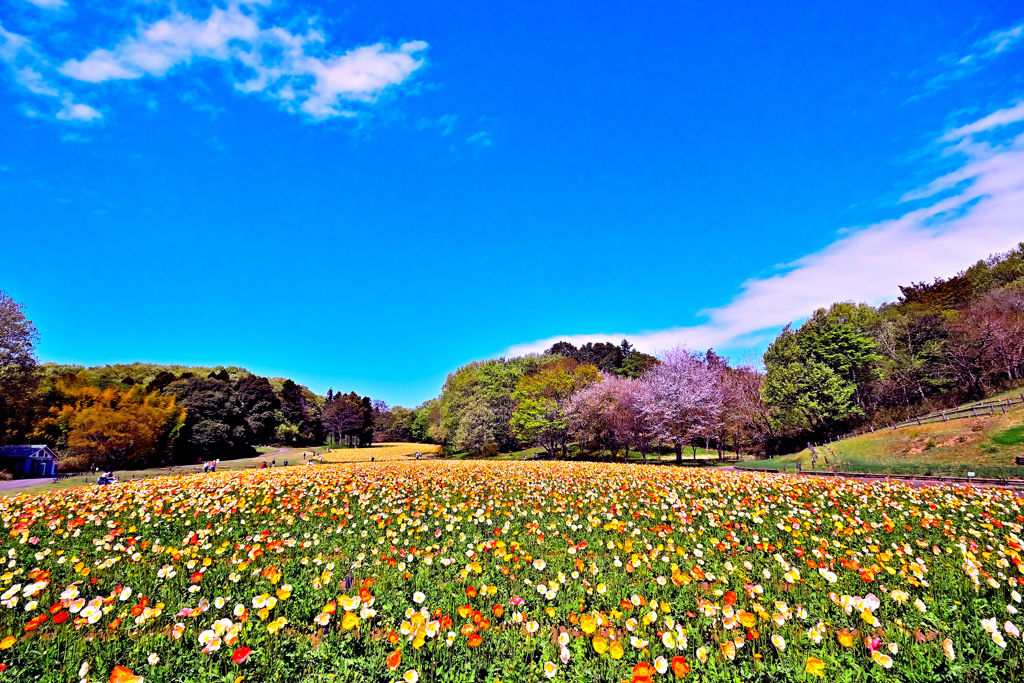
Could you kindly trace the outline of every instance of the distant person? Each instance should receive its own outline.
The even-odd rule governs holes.
[[[266,461],[262,461],[260,469],[264,469],[268,466],[267,465]]]
[[[287,467],[288,465],[288,461],[284,459],[283,466]]]
[[[272,459],[271,464],[270,466],[272,467],[276,466],[276,459]]]

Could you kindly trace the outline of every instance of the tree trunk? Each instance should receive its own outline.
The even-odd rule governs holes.
[[[676,455],[676,463],[682,465],[682,446],[681,442],[675,442],[674,447]]]

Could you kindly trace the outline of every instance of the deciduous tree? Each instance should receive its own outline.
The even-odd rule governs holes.
[[[568,399],[575,393],[598,381],[600,376],[597,368],[587,364],[579,364],[569,358],[549,364],[534,374],[525,377],[519,382],[513,395],[517,404],[510,423],[517,437],[542,446],[553,455],[560,453],[566,454],[570,436],[568,414]]]
[[[24,315],[24,307],[0,290],[0,445],[10,441],[21,441],[32,428],[32,421],[36,414],[38,406],[36,395],[40,379],[35,351],[38,335],[34,324]]]

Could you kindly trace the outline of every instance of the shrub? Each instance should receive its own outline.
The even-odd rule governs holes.
[[[58,468],[62,473],[77,472],[83,472],[89,470],[92,464],[92,459],[87,453],[68,453],[60,457],[58,461]]]

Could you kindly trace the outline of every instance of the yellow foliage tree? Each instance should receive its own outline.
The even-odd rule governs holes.
[[[141,466],[152,464],[161,451],[170,447],[176,432],[184,422],[186,410],[176,404],[175,397],[154,392],[147,395],[139,385],[123,391],[113,387],[102,389],[84,384],[79,378],[72,377],[56,381],[53,389],[54,403],[49,410],[49,414],[36,429],[36,434],[58,443],[65,443],[73,453],[87,457],[90,461],[110,467]]]

